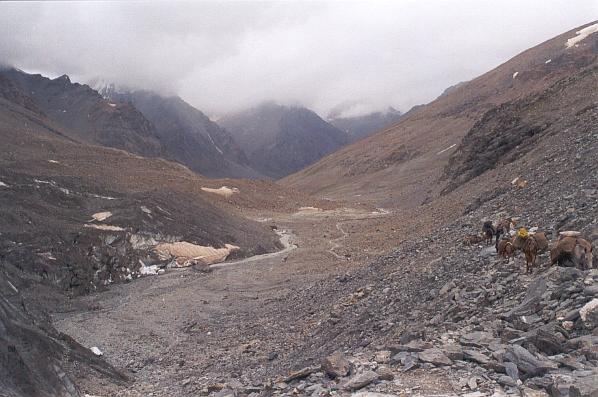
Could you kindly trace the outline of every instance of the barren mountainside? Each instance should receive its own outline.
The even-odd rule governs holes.
[[[540,95],[557,81],[578,74],[595,65],[598,52],[598,35],[590,35],[571,47],[567,46],[567,41],[575,36],[581,27],[560,35],[522,53],[489,72],[466,83],[458,85],[427,105],[421,106],[405,115],[397,124],[356,144],[345,147],[301,171],[282,180],[285,185],[332,198],[341,197],[348,199],[352,196],[354,201],[369,201],[385,206],[412,207],[437,197],[453,181],[443,178],[444,169],[463,139],[485,113],[502,104],[536,93]],[[546,128],[542,125],[529,125],[530,128]],[[584,98],[590,106],[591,98]],[[551,119],[551,115],[546,111],[546,118]]]
[[[146,118],[133,106],[129,104],[116,104],[104,99],[101,95],[86,85],[71,82],[68,76],[64,75],[53,80],[38,74],[33,75],[11,68],[0,70],[0,75],[4,79],[10,80],[29,100],[38,109],[60,126],[66,135],[78,141],[126,150],[129,152],[147,156],[158,156],[163,154],[161,144],[153,128]]]

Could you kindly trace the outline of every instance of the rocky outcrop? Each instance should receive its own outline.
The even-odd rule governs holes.
[[[102,378],[122,385],[129,380],[125,375],[94,355],[90,350],[85,348],[66,335],[62,334],[55,330],[40,309],[31,308],[24,300],[19,290],[22,284],[17,277],[9,276],[6,270],[13,267],[2,260],[0,275],[0,390],[3,395],[12,396],[28,396],[51,397],[58,396],[78,397],[82,395],[72,375],[72,368],[78,366],[80,376]]]

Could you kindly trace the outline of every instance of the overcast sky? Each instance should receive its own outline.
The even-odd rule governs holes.
[[[448,1],[398,0],[387,2],[227,2],[211,3],[163,2],[0,3],[0,60],[27,71],[56,76],[67,73],[74,81],[86,82],[97,77],[122,85],[146,88],[179,95],[195,106],[213,116],[255,105],[267,100],[308,106],[325,117],[331,109],[343,105],[348,115],[393,106],[406,112],[413,105],[431,101],[448,86],[481,74],[526,49],[565,31],[598,18],[598,0],[554,0]]]

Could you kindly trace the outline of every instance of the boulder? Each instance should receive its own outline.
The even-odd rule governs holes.
[[[305,367],[305,368],[295,371],[290,372],[286,378],[283,381],[287,383],[297,379],[300,379],[305,378],[313,373],[315,371],[310,367]]]
[[[521,303],[509,312],[505,314],[504,318],[510,319],[518,316],[534,314],[542,308],[542,297],[547,289],[547,281],[542,277],[538,277],[530,283],[529,287],[523,300]]]
[[[394,374],[390,368],[386,366],[381,366],[376,369],[376,372],[381,380],[383,380],[390,381],[394,379]]]
[[[528,332],[525,336],[527,341],[531,342],[540,351],[548,355],[555,355],[561,353],[563,349],[562,343],[564,339],[562,334],[558,333],[554,324],[549,324],[547,325]]]
[[[586,328],[591,329],[598,327],[598,298],[594,298],[589,302],[584,305],[579,311],[580,316]]]
[[[497,380],[498,383],[504,386],[515,387],[517,384],[517,382],[507,375],[500,375],[498,379]]]
[[[508,347],[504,356],[505,360],[509,361],[515,364],[519,370],[529,377],[540,376],[550,370],[557,368],[557,365],[551,361],[538,359],[526,349],[518,345],[512,345]]]
[[[418,355],[420,361],[427,362],[438,366],[443,365],[451,365],[453,361],[449,359],[440,349],[436,348],[431,348],[433,349],[428,349],[421,352]]]
[[[346,390],[355,390],[360,389],[364,387],[377,380],[379,376],[375,371],[368,370],[358,374],[357,374],[352,377],[344,384],[343,388]]]
[[[538,390],[527,387],[526,388],[525,386],[521,388],[521,397],[550,397],[549,394],[544,391],[540,390]]]
[[[515,364],[511,362],[505,362],[504,365],[506,374],[515,381],[519,380],[519,372],[516,364]]]
[[[460,340],[459,340],[461,344],[465,346],[478,347],[482,347],[496,341],[496,340],[491,333],[483,331],[476,331],[461,336]]]
[[[323,359],[321,365],[322,370],[329,376],[332,378],[335,378],[348,376],[351,370],[351,364],[341,353],[337,352]]]
[[[390,362],[391,356],[392,355],[391,351],[387,350],[382,350],[384,351],[379,351],[375,354],[374,359],[374,361],[380,364],[385,364]]]
[[[460,345],[454,344],[447,344],[442,347],[443,352],[449,359],[454,360],[463,360],[464,356],[463,350]]]
[[[464,358],[467,360],[476,362],[482,365],[487,365],[490,361],[490,360],[487,356],[476,350],[470,349],[468,350],[463,350]]]
[[[576,378],[572,385],[571,385],[569,389],[569,393],[570,397],[598,397],[598,371],[595,371],[587,376],[581,377]]]

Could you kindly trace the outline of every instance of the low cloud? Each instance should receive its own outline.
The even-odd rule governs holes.
[[[55,76],[67,73],[73,80],[85,82],[98,78],[124,86],[154,89],[165,94],[177,94],[212,116],[238,110],[270,100],[286,104],[303,104],[323,115],[345,103],[364,112],[394,107],[404,111],[437,96],[448,86],[477,76],[529,47],[591,20],[598,14],[598,3],[585,1],[438,1],[347,2],[220,2],[216,3],[194,2],[130,2],[0,3],[0,60],[25,70]]]

